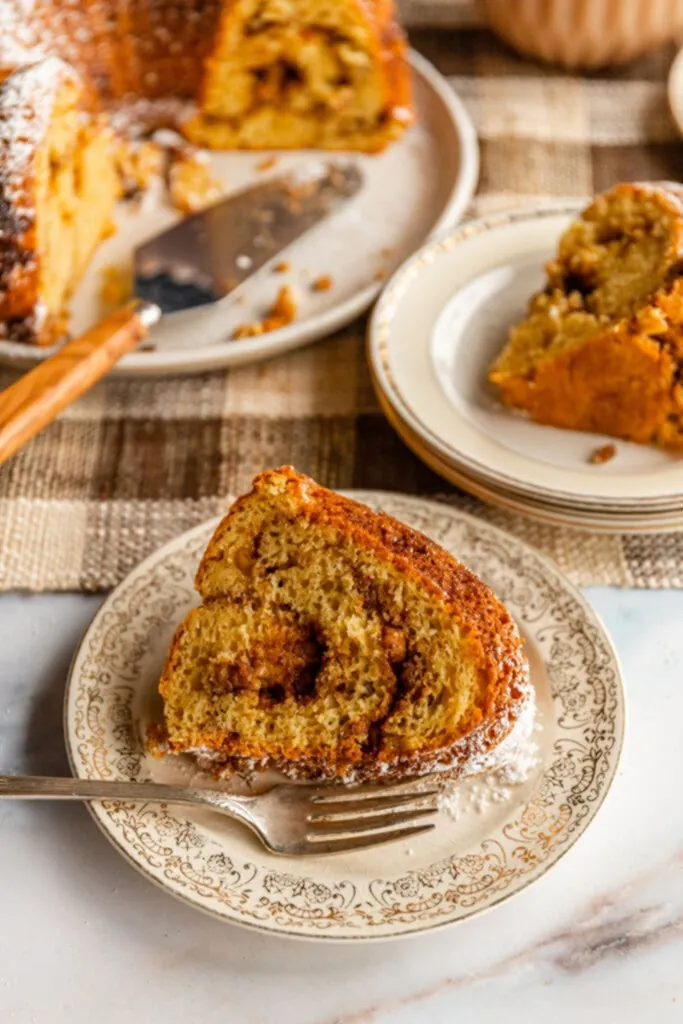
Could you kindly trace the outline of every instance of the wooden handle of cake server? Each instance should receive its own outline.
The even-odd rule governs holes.
[[[58,352],[48,358],[0,393],[0,465],[46,426],[61,412],[102,378],[122,356],[132,350],[160,317],[160,310],[153,304],[134,299],[79,337],[66,343]]]

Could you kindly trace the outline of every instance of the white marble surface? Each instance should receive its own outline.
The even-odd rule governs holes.
[[[114,852],[81,805],[0,803],[0,1024],[177,1024],[396,1024],[517,1022],[663,1024],[683,1021],[683,681],[683,593],[593,590],[588,593],[611,631],[624,666],[630,714],[626,746],[618,778],[601,814],[579,843],[548,875],[522,894],[484,916],[438,934],[385,944],[334,947],[264,937],[210,920],[154,888]],[[62,687],[72,650],[99,601],[95,597],[1,595],[0,600],[0,771],[61,774],[67,771],[61,724]]]

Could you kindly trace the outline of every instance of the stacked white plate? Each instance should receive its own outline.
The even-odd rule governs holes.
[[[559,236],[583,204],[552,206],[505,213],[461,225],[439,240],[430,242],[399,268],[377,304],[369,326],[368,351],[373,381],[384,412],[405,442],[423,461],[449,481],[492,504],[553,524],[609,532],[657,532],[683,529],[683,456],[617,440],[615,457],[598,465],[591,462],[592,453],[613,441],[608,437],[544,427],[504,408],[487,379],[487,370],[504,344],[509,326],[523,315],[531,293],[542,285],[544,262],[555,253]]]

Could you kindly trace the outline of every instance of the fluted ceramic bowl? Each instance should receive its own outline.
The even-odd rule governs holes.
[[[529,56],[568,67],[596,67],[626,62],[655,47],[683,35],[683,0],[480,0],[491,28],[516,49]]]

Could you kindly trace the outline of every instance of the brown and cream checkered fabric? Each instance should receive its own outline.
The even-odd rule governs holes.
[[[112,586],[148,553],[183,530],[223,510],[227,495],[243,490],[258,470],[289,462],[331,487],[385,489],[439,496],[500,525],[552,555],[576,582],[652,587],[683,586],[683,535],[605,537],[548,527],[482,505],[445,484],[408,451],[382,417],[371,388],[364,357],[364,322],[359,322],[329,339],[269,363],[225,373],[185,379],[105,381],[0,469],[0,589],[98,589]],[[482,30],[454,31],[440,29],[413,32],[413,45],[435,63],[468,105],[481,139],[482,173],[473,214],[554,197],[589,194],[623,178],[682,178],[683,147],[667,111],[664,80],[673,52],[660,52],[624,69],[581,78],[522,61]],[[0,388],[13,378],[3,370]]]

